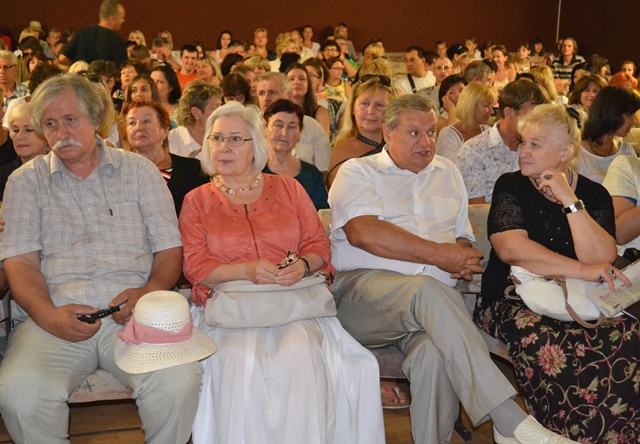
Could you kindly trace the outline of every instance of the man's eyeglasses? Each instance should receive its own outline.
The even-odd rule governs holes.
[[[251,138],[244,138],[243,136],[235,135],[230,136],[226,137],[218,134],[208,136],[208,138],[214,147],[219,148],[223,145],[226,139],[230,148],[236,148],[240,147],[247,141],[254,140]]]
[[[451,68],[451,66],[450,66],[446,64],[444,65],[435,66],[435,69],[442,69],[446,70]]]
[[[314,73],[309,73],[310,76],[317,79],[321,79],[322,77],[321,75]]]
[[[391,87],[391,80],[386,76],[370,74],[369,74],[362,76],[360,79],[360,83],[364,83],[372,79],[376,79],[383,85],[389,87]]]
[[[4,65],[0,65],[0,71],[5,71],[9,70],[15,66],[17,65],[10,64],[6,64]]]

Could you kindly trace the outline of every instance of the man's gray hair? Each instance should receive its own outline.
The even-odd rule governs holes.
[[[386,107],[383,118],[384,123],[389,129],[394,130],[397,126],[399,122],[399,116],[405,112],[414,111],[428,112],[433,111],[437,117],[438,114],[436,104],[429,98],[425,96],[417,94],[405,94],[393,99]]]
[[[238,117],[242,119],[248,128],[253,145],[253,155],[252,170],[253,174],[257,174],[263,170],[267,163],[269,155],[268,143],[264,131],[262,114],[256,106],[252,105],[245,106],[235,101],[231,101],[215,110],[208,119],[205,128],[205,132],[202,147],[202,168],[206,174],[213,175],[217,173],[216,169],[211,162],[211,141],[208,139],[212,132],[213,127],[216,120],[222,117]]]
[[[11,60],[11,64],[13,65],[17,65],[17,58],[14,53],[10,51],[5,49],[6,50],[0,50],[0,58],[8,58]]]
[[[292,84],[288,77],[282,73],[276,72],[267,72],[259,76],[257,80],[258,82],[263,81],[267,81],[275,78],[279,78],[282,82],[283,92],[285,95],[289,95],[292,91]]]
[[[474,61],[469,64],[465,70],[464,77],[469,83],[473,81],[476,77],[481,80],[484,79],[486,74],[492,72],[492,69],[485,63],[481,61]]]
[[[43,134],[41,122],[43,111],[62,94],[68,91],[73,91],[77,97],[80,108],[84,114],[95,127],[100,127],[104,119],[105,113],[104,106],[99,95],[89,81],[83,77],[72,74],[67,74],[51,78],[47,80],[38,87],[32,97],[30,112],[32,124],[34,128],[38,133]]]
[[[106,20],[112,17],[116,17],[118,14],[118,6],[121,4],[119,0],[104,0],[101,4],[99,12],[99,18],[102,20]]]

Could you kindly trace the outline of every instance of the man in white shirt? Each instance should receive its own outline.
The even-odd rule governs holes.
[[[418,46],[410,46],[405,53],[405,64],[407,72],[407,76],[401,76],[396,82],[394,86],[404,94],[414,93],[418,90],[434,86],[436,81],[435,76],[431,72],[427,70],[425,54],[424,49]]]
[[[305,115],[303,121],[303,128],[300,139],[293,151],[294,156],[308,163],[312,164],[322,172],[326,172],[328,168],[331,155],[331,147],[329,139],[324,129],[314,118]],[[290,81],[284,74],[275,72],[268,72],[259,77],[257,89],[258,99],[261,111],[263,112],[268,108],[270,104],[280,99],[284,99],[291,100],[292,85]]]
[[[548,433],[512,401],[516,391],[491,361],[485,343],[470,318],[459,293],[452,288],[458,278],[470,279],[474,273],[483,271],[478,264],[483,254],[470,246],[474,239],[468,217],[467,198],[461,176],[451,161],[435,155],[436,111],[433,103],[420,95],[406,94],[391,101],[384,112],[383,136],[388,145],[377,155],[347,161],[341,168],[329,193],[329,200],[332,211],[332,261],[338,270],[333,287],[340,321],[347,331],[363,344],[370,347],[396,345],[404,354],[403,370],[411,382],[412,403],[411,408],[413,438],[416,443],[445,443],[450,441],[460,401],[475,425],[489,418],[494,421],[496,442],[530,443],[551,442],[542,440],[540,434]],[[525,438],[522,432],[530,426],[535,430]],[[516,435],[517,441],[504,437]]]

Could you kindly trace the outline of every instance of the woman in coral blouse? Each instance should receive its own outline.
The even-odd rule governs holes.
[[[287,287],[316,271],[333,273],[329,243],[314,207],[306,192],[294,178],[260,173],[267,162],[268,152],[261,116],[257,108],[232,102],[217,109],[208,120],[205,135],[203,167],[214,175],[212,182],[192,191],[185,199],[180,217],[180,224],[184,245],[184,274],[193,285],[194,323],[218,343],[218,352],[204,362],[203,385],[193,432],[193,443],[329,443],[338,442],[361,443],[384,443],[384,435],[380,399],[377,394],[378,372],[376,359],[346,332],[335,317],[309,319],[269,328],[230,329],[207,326],[203,308],[211,289],[224,282],[235,280],[249,280],[257,284],[279,284]],[[289,251],[297,252],[302,259],[280,270],[277,265],[285,260]]]

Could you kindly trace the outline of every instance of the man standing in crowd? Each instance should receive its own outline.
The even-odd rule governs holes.
[[[101,5],[99,13],[99,24],[79,30],[64,48],[58,59],[60,64],[66,67],[70,66],[74,61],[82,60],[90,63],[96,60],[110,60],[118,67],[127,59],[126,45],[123,39],[116,33],[121,27],[125,20],[125,10],[118,0],[104,0]]]

